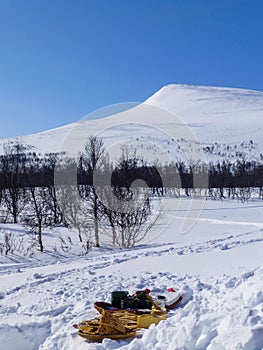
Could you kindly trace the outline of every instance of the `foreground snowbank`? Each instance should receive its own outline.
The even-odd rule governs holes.
[[[194,298],[183,308],[178,311],[170,320],[148,330],[143,336],[141,349],[154,349],[158,350],[167,349],[173,350],[178,349],[205,349],[210,350],[233,349],[254,350],[263,348],[263,268],[251,276],[247,275],[240,279],[232,279],[225,282],[223,286],[219,282],[214,286],[197,286],[194,290]],[[235,288],[228,288],[232,284],[236,284]]]
[[[28,350],[34,350],[38,349],[45,340],[51,333],[51,322],[46,320],[41,321],[39,320],[34,322],[31,320],[27,320],[24,316],[23,320],[17,316],[14,322],[5,323],[1,324],[0,329],[0,340],[1,348],[7,350],[11,349]]]

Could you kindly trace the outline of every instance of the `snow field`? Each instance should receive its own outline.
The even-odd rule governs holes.
[[[164,230],[162,235],[133,249],[124,250],[116,248],[105,247],[94,249],[87,256],[77,256],[73,254],[66,256],[46,254],[29,258],[22,263],[6,262],[2,267],[2,275],[0,279],[0,334],[1,348],[9,350],[84,350],[118,349],[127,350],[191,350],[196,349],[209,350],[230,349],[259,350],[263,348],[263,305],[262,228],[261,218],[263,208],[260,202],[255,201],[242,205],[234,201],[219,202],[207,201],[201,216],[191,230],[185,235],[178,233],[184,212],[188,205],[186,200],[172,223]],[[148,287],[153,293],[160,293],[170,287],[180,290],[185,297],[181,306],[169,313],[168,320],[139,332],[134,339],[119,341],[105,339],[100,343],[93,343],[80,338],[72,327],[74,323],[95,317],[97,313],[93,306],[94,301],[110,301],[111,290],[127,290],[131,292]],[[55,238],[49,233],[45,238],[51,241]],[[4,266],[8,271],[4,275]]]

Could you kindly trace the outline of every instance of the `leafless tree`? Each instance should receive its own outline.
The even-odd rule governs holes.
[[[92,213],[94,230],[95,246],[100,247],[99,229],[100,209],[100,203],[93,180],[93,176],[95,176],[95,170],[97,175],[99,170],[98,167],[99,161],[105,151],[104,145],[102,139],[95,136],[90,136],[84,150],[83,154],[81,155],[80,162],[81,168],[85,171],[87,176],[90,178],[90,182],[87,196],[85,197],[88,199]]]
[[[33,186],[29,188],[29,199],[30,197],[29,203],[28,210],[30,214],[25,217],[24,220],[26,226],[30,228],[30,231],[36,234],[39,246],[40,251],[43,252],[44,248],[42,235],[43,227],[50,226],[50,223],[48,209],[46,201],[46,195],[47,189],[42,187],[41,188]]]
[[[2,180],[4,188],[3,196],[8,212],[12,215],[14,224],[18,222],[18,217],[24,208],[26,204],[26,200],[25,191],[23,184],[23,176],[25,173],[26,164],[27,160],[27,152],[30,148],[30,146],[17,141],[14,142],[10,141],[4,144],[4,154],[1,158],[1,172]]]
[[[79,240],[82,244],[85,236],[85,243],[90,242],[90,233],[92,225],[92,219],[90,218],[89,211],[86,204],[84,200],[80,197],[78,189],[73,185],[66,185],[61,187],[58,191],[59,201],[61,206],[60,209],[63,215],[65,222],[68,227],[76,229],[78,233]]]
[[[108,225],[111,227],[112,233],[112,244],[127,248],[128,247],[132,247],[137,243],[144,239],[152,226],[152,222],[150,221],[151,209],[150,201],[148,196],[144,196],[147,189],[143,188],[137,188],[132,190],[124,188],[115,188],[112,194],[112,189],[104,189],[103,209],[108,221]],[[135,199],[133,205],[129,207],[127,201]]]

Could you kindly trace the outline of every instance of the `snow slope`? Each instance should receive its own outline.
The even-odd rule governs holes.
[[[180,85],[169,85],[164,87],[146,101],[144,103],[156,105],[174,113],[184,120],[193,129],[196,134],[198,139],[203,143],[212,143],[216,142],[230,144],[236,143],[239,145],[243,140],[248,141],[251,139],[258,145],[262,152],[262,136],[263,98],[263,92],[232,88]]]
[[[214,147],[212,159],[223,159],[229,157],[233,159],[240,157],[248,159],[258,159],[263,150],[262,129],[263,105],[263,92],[242,89],[183,85],[169,85],[162,88],[142,104],[132,108],[133,104],[127,104],[127,111],[116,113],[117,108],[109,107],[93,113],[82,120],[59,128],[36,134],[22,137],[25,142],[32,145],[39,151],[43,153],[63,151],[66,142],[70,143],[71,148],[81,140],[85,143],[89,134],[102,136],[106,144],[125,140],[132,142],[141,140],[147,136],[148,141],[158,144],[163,148],[168,149],[169,145],[160,141],[160,133],[166,133],[177,141],[182,147],[184,133],[180,128],[180,124],[185,124],[193,137],[205,147]],[[146,106],[150,107],[155,106],[159,111],[147,111]],[[109,116],[98,120],[89,120],[105,115]],[[1,140],[1,145],[8,140]],[[169,112],[169,118],[164,112]],[[120,108],[125,109],[124,103]],[[177,152],[181,153],[178,147]]]

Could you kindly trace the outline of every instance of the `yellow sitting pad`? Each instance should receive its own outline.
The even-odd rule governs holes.
[[[165,320],[167,319],[166,315],[160,315],[160,316],[148,314],[143,314],[145,315],[139,315],[137,318],[137,327],[140,328],[147,328],[152,324],[153,324],[157,325],[161,320]]]

